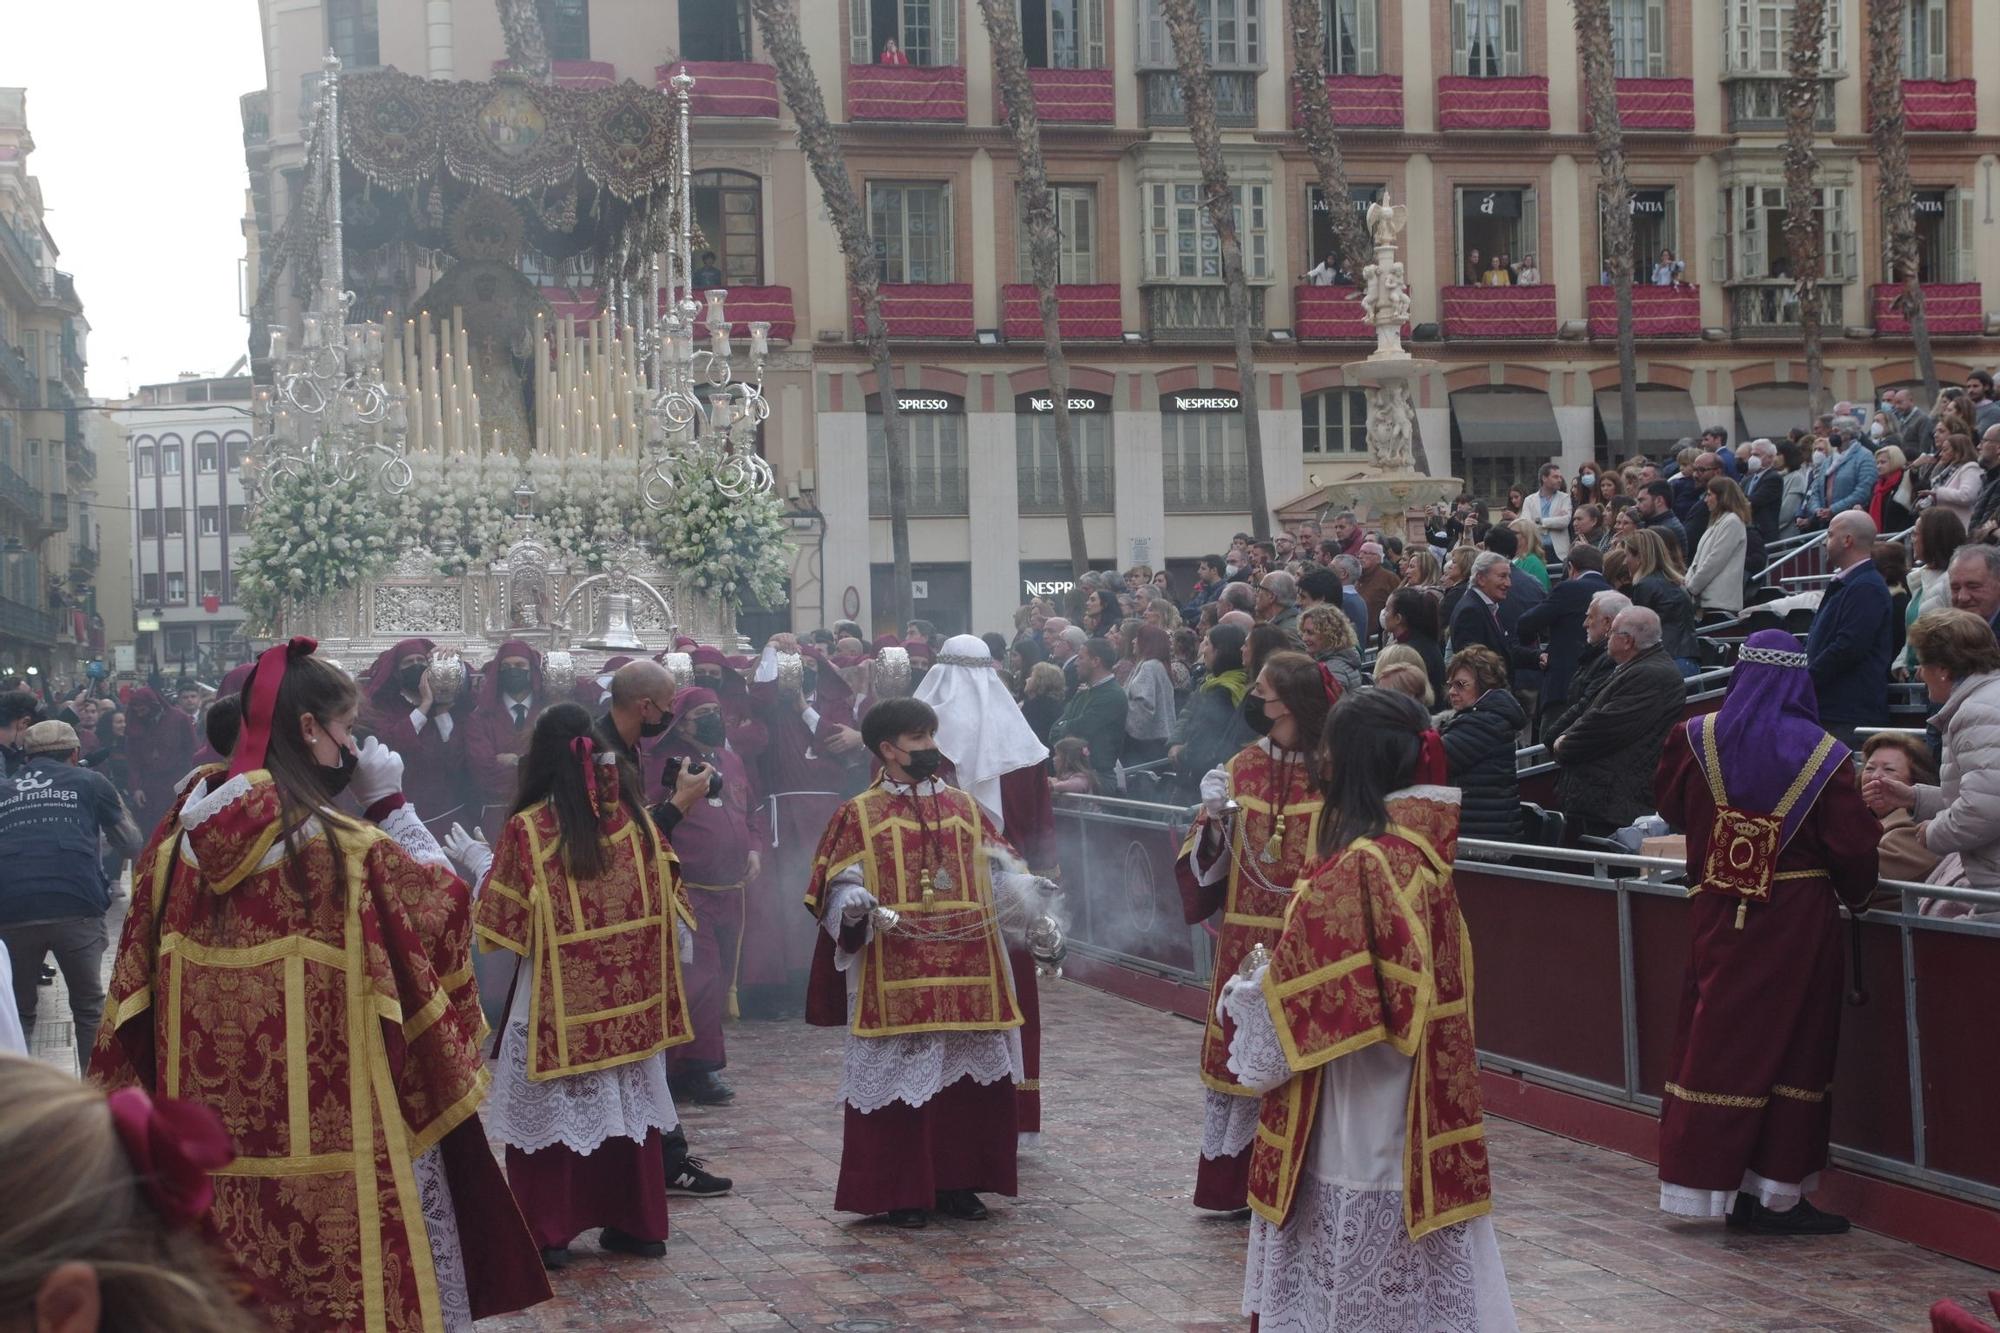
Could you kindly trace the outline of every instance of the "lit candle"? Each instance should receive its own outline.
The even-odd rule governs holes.
[[[759,321],[748,324],[750,336],[750,355],[754,361],[763,361],[768,353],[768,337],[770,326],[768,322]]]
[[[304,341],[307,348],[312,349],[318,348],[321,343],[321,322],[319,316],[308,312],[302,320]]]
[[[287,334],[281,329],[273,329],[270,335],[269,354],[274,361],[281,361],[286,355]]]
[[[705,293],[707,304],[707,322],[711,328],[719,324],[726,326],[727,320],[724,310],[726,290],[719,288],[710,288]]]

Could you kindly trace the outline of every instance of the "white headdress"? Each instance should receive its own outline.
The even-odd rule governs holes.
[[[1005,774],[1046,761],[1049,752],[1026,721],[1000,675],[988,645],[978,636],[960,635],[949,639],[918,687],[915,697],[931,706],[939,718],[937,744],[956,769],[958,781],[999,824],[1002,815],[1000,780]]]

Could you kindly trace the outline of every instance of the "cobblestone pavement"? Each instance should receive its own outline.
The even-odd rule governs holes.
[[[1198,1031],[1192,1024],[1065,982],[1044,988],[1044,1139],[1022,1155],[1019,1199],[994,1201],[989,1223],[937,1222],[921,1232],[899,1232],[831,1211],[842,1119],[835,1103],[841,1033],[794,1023],[741,1023],[730,1030],[732,1107],[683,1110],[694,1151],[738,1186],[731,1198],[672,1202],[672,1240],[662,1261],[604,1255],[590,1234],[575,1243],[576,1264],[554,1278],[557,1300],[520,1316],[481,1324],[493,1330],[891,1330],[1057,1330],[1245,1327],[1238,1312],[1246,1224],[1195,1212],[1189,1202],[1199,1138]],[[1929,1303],[1946,1295],[1980,1310],[1996,1275],[1869,1232],[1822,1240],[1752,1239],[1659,1215],[1652,1167],[1633,1159],[1501,1120],[1488,1122],[1500,1241],[1522,1330],[1864,1330],[1924,1328]],[[36,1053],[69,1067],[68,1011],[60,982],[43,990]]]

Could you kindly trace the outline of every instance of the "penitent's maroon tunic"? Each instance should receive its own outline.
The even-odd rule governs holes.
[[[1780,855],[1768,903],[1715,893],[1695,893],[1689,905],[1695,930],[1678,1029],[1670,1060],[1661,1124],[1660,1178],[1683,1191],[1736,1192],[1749,1174],[1780,1185],[1799,1187],[1826,1164],[1845,965],[1839,903],[1865,904],[1877,884],[1879,824],[1862,802],[1852,768],[1844,764],[1830,777]],[[1715,803],[1684,723],[1669,733],[1654,785],[1658,811],[1672,827],[1686,831],[1689,880],[1695,883],[1705,862]]]
[[[1005,773],[1000,780],[1004,831],[1008,841],[1020,852],[1031,872],[1051,879],[1057,876],[1057,856],[1049,778],[1042,764]],[[1041,1128],[1040,1095],[1041,1090],[1039,993],[1035,963],[1025,944],[1010,943],[1008,955],[1022,1017],[1023,1080],[1017,1084],[1017,1127],[1021,1134],[1038,1134]]]

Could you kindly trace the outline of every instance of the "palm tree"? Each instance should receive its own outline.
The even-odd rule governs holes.
[[[1600,204],[1603,252],[1616,297],[1621,416],[1620,435],[1626,457],[1638,453],[1636,353],[1633,306],[1633,239],[1630,193],[1616,90],[1609,0],[1577,0],[1575,21],[1586,101],[1602,182]]]
[[[1797,298],[1804,358],[1806,363],[1809,412],[1816,417],[1825,407],[1821,280],[1824,272],[1824,212],[1818,208],[1818,161],[1814,145],[1822,97],[1822,53],[1826,29],[1825,0],[1794,0],[1787,58],[1789,79],[1785,90],[1786,123],[1783,155],[1786,207],[1785,233]]]
[[[1294,59],[1293,83],[1301,115],[1300,136],[1314,164],[1322,196],[1330,210],[1334,246],[1347,271],[1357,277],[1371,256],[1371,247],[1357,210],[1350,206],[1351,194],[1329,100],[1324,62],[1325,38],[1323,19],[1324,0],[1289,0]]]
[[[1189,132],[1199,164],[1206,210],[1219,243],[1228,306],[1232,320],[1246,452],[1246,472],[1252,534],[1261,539],[1270,536],[1271,518],[1261,450],[1261,435],[1256,404],[1254,352],[1242,251],[1235,220],[1235,201],[1223,155],[1205,46],[1194,0],[1160,0],[1162,12],[1174,49]]]
[[[551,77],[551,60],[535,0],[496,0],[510,70],[540,83],[548,83]]]
[[[1079,479],[1068,402],[1070,379],[1061,335],[1056,288],[1059,280],[1059,241],[1054,204],[1043,160],[1038,112],[1025,60],[1017,0],[978,0],[991,41],[994,66],[1016,147],[1032,275],[1037,291],[1046,364],[1048,368],[1060,480],[1074,580],[1079,590],[1089,567]]]
[[[797,139],[819,187],[842,251],[849,283],[859,297],[864,321],[864,342],[879,385],[890,506],[896,622],[899,629],[913,618],[911,561],[908,516],[908,445],[896,395],[896,378],[879,293],[881,271],[869,237],[866,211],[856,194],[839,139],[833,129],[800,30],[796,0],[751,0],[752,11],[797,126]]]
[[[1904,289],[1897,301],[1909,320],[1920,376],[1927,389],[1934,390],[1938,380],[1919,273],[1913,190],[1910,174],[1902,77],[1905,11],[1909,0],[1869,0],[1868,17],[1869,44],[1868,93],[1872,141],[1880,173],[1879,189],[1885,205],[1891,281],[1901,280]]]

